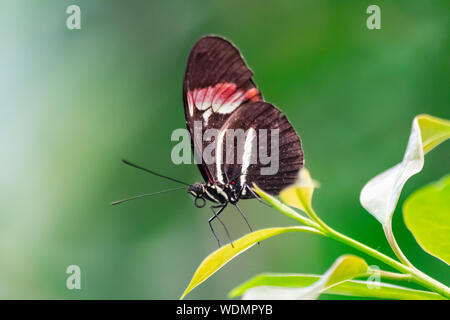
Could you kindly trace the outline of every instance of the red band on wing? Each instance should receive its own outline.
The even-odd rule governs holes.
[[[202,111],[212,108],[213,112],[227,114],[232,112],[243,103],[249,100],[252,101],[259,101],[259,91],[255,88],[247,89],[249,90],[238,89],[235,84],[226,82],[217,84],[213,87],[211,86],[204,88],[200,88],[192,90],[188,90],[187,95],[189,113],[192,118],[195,109]]]

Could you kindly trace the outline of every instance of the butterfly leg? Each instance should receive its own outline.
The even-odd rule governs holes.
[[[235,206],[239,212],[241,216],[242,216],[246,223],[251,233],[252,231],[253,233],[253,230],[249,223],[247,219],[237,204],[235,204]],[[259,245],[260,245],[260,242],[256,243]]]
[[[232,247],[234,247],[233,243],[228,230],[224,223],[222,221],[219,217],[220,213],[222,213],[225,208],[227,205],[228,204],[223,204],[225,205],[211,206],[210,208],[214,215],[208,220],[208,222],[213,233],[213,234],[218,242],[219,248],[220,246],[220,242],[217,236],[213,230],[211,223],[213,220],[217,218],[217,219],[222,225],[226,233]],[[219,209],[216,213],[214,209]]]
[[[221,246],[220,241],[215,232],[213,228],[211,223],[212,221],[215,217],[214,215],[213,217],[211,217],[208,221],[208,223],[210,227],[211,231],[213,234],[218,243],[218,247],[220,248]]]
[[[252,228],[249,223],[247,219],[237,204],[235,204],[235,206],[239,212],[241,216],[242,216],[246,223],[251,233],[252,232],[253,232]]]
[[[265,201],[251,188],[247,185],[245,186],[259,202],[269,207],[273,207],[270,204]]]

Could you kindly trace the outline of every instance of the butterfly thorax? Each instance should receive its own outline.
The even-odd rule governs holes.
[[[187,192],[191,194],[197,199],[205,199],[215,203],[224,204],[230,203],[235,204],[239,200],[240,188],[239,186],[231,184],[223,184],[218,182],[214,183],[205,183],[203,184],[198,182],[190,186]]]

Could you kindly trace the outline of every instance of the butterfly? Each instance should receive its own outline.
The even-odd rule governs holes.
[[[299,171],[304,163],[301,140],[293,127],[279,109],[264,100],[261,92],[257,87],[253,79],[253,73],[247,65],[238,49],[230,41],[218,36],[205,36],[196,42],[189,55],[183,81],[183,100],[186,125],[191,137],[191,145],[200,172],[204,181],[190,184],[157,173],[124,160],[125,163],[148,172],[188,186],[188,193],[193,196],[195,206],[200,208],[205,206],[208,200],[213,216],[208,220],[210,228],[220,247],[220,242],[211,224],[214,219],[219,220],[232,243],[229,233],[219,216],[229,204],[235,206],[251,230],[250,225],[237,204],[242,199],[255,199],[261,200],[252,188],[255,185],[271,195],[278,195],[280,191],[297,180]],[[277,161],[274,172],[264,173],[264,169],[268,169],[267,159],[262,159],[261,153],[268,154]],[[216,135],[208,141],[204,136],[212,130],[216,130]],[[233,135],[229,138],[229,132],[243,132],[242,140]],[[214,147],[208,157],[203,152],[210,146]],[[112,203],[115,204],[132,199],[153,194],[146,194]],[[269,132],[277,134],[266,137]],[[164,191],[179,190],[177,188]],[[230,150],[232,155],[228,156]]]

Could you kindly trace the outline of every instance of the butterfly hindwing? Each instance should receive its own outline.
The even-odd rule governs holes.
[[[240,186],[246,185],[252,187],[254,183],[270,194],[276,195],[285,187],[295,182],[298,177],[298,172],[303,165],[303,153],[300,138],[285,116],[274,106],[266,102],[259,101],[244,104],[229,117],[220,130],[217,143],[217,153],[223,157],[216,157],[216,172],[220,183],[231,183]],[[235,138],[233,142],[227,140],[227,131],[232,132],[238,130],[244,131],[244,137],[240,144],[243,148],[239,149],[238,138]],[[225,160],[229,151],[225,149],[227,144],[234,147],[233,161]],[[241,198],[252,198],[253,194],[245,192]],[[273,153],[271,148],[274,143],[278,143],[278,147],[274,146]],[[266,161],[269,157],[273,162]],[[276,134],[272,140],[272,134]]]

